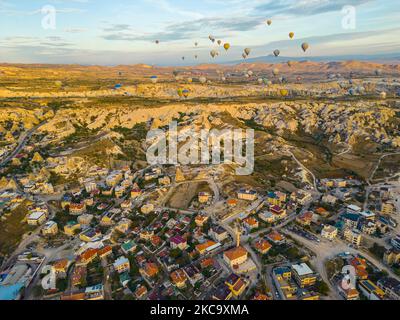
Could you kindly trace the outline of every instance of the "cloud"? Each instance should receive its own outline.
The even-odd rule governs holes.
[[[265,14],[271,17],[275,15],[283,15],[306,16],[314,15],[336,11],[340,11],[344,6],[352,5],[350,6],[356,6],[361,5],[372,1],[374,0],[270,0],[266,3],[260,4],[254,8],[254,12]]]

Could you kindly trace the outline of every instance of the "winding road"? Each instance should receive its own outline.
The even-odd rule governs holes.
[[[6,157],[5,159],[0,162],[0,167],[4,166],[16,156],[22,149],[26,144],[27,142],[36,131],[48,121],[46,120],[44,121],[43,121],[39,124],[26,132],[25,132],[20,136],[18,141],[18,145],[11,154]]]

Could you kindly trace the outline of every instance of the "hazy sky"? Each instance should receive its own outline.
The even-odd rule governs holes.
[[[132,0],[0,0],[0,62],[105,64],[109,65],[135,63],[160,64],[182,64],[181,56],[185,56],[185,63],[221,62],[239,60],[244,47],[252,48],[251,57],[270,55],[274,49],[280,49],[282,56],[306,56],[391,53],[400,52],[400,0]],[[209,35],[231,44],[232,48],[228,53],[208,40]],[[346,16],[342,10],[343,6],[355,6],[355,26],[353,23],[351,9]],[[299,47],[305,40],[310,44],[310,49],[305,55]],[[213,49],[221,51],[219,57],[212,61],[209,52]],[[55,17],[42,11],[45,6],[56,9]],[[287,34],[292,31],[296,33],[295,39],[290,41]],[[264,22],[272,18],[273,24],[269,26]],[[155,44],[155,40],[160,40],[160,45]],[[199,43],[198,48],[194,46],[195,41]],[[199,60],[193,59],[197,53]]]

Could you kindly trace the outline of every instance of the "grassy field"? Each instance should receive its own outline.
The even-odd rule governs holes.
[[[4,218],[0,220],[0,257],[2,258],[8,255],[14,251],[17,247],[21,240],[24,234],[33,230],[33,228],[23,221],[28,211],[26,201],[17,208],[9,214],[7,214]]]

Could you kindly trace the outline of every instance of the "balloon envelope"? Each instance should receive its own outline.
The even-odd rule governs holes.
[[[303,43],[302,46],[303,51],[306,52],[308,50],[309,46],[309,44],[307,43]]]
[[[229,43],[225,43],[224,46],[224,48],[227,52],[230,48],[230,44]]]
[[[278,50],[276,50],[273,52],[276,57],[278,57],[280,55],[280,51]]]

